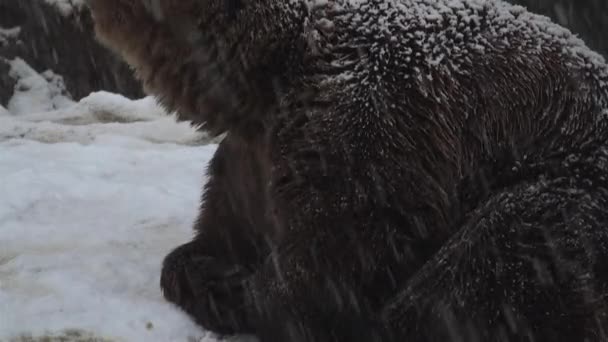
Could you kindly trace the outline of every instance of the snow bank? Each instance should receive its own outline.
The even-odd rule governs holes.
[[[100,92],[93,94],[66,108],[44,112],[33,112],[26,114],[20,111],[20,115],[0,115],[0,141],[18,138],[48,143],[69,142],[77,142],[83,144],[89,144],[111,137],[120,137],[124,140],[143,140],[156,143],[172,143],[194,145],[209,141],[207,135],[192,128],[188,122],[177,122],[175,116],[168,115],[156,103],[154,99],[150,97],[134,101],[125,98],[119,95]],[[39,107],[26,105],[25,107],[35,108]],[[31,98],[23,97],[23,102]],[[14,114],[13,110],[9,107],[9,112]],[[14,102],[15,96],[10,102]]]
[[[13,96],[8,104],[8,110],[14,114],[19,114],[37,112],[45,112],[68,107],[74,103],[66,92],[62,77],[55,74],[50,70],[43,73],[39,74],[24,61],[20,57],[8,62],[10,66],[9,76],[17,81],[15,87]]]
[[[94,93],[75,103],[65,89],[62,77],[49,70],[39,74],[20,58],[9,61],[10,69],[10,76],[17,80],[14,93],[6,109],[0,109],[0,141],[18,138],[48,143],[67,142],[75,142],[89,144],[109,136],[132,138],[158,143],[196,144],[209,141],[207,135],[194,129],[186,122],[177,122],[175,115],[170,115],[156,103],[152,96],[134,101],[119,95],[105,92]]]
[[[186,123],[178,123],[150,98],[133,101],[115,94],[95,93],[77,103],[65,95],[60,78],[50,72],[38,75],[20,60],[11,61],[12,72],[19,79],[18,88],[7,109],[0,107],[0,257],[0,341],[196,341],[205,342],[218,341],[213,335],[196,326],[186,315],[163,299],[159,285],[160,266],[163,258],[171,249],[191,239],[191,226],[196,216],[205,166],[217,148],[213,144],[204,145],[205,137]]]

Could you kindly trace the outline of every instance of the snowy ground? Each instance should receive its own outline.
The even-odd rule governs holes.
[[[0,107],[0,341],[42,341],[42,336],[58,336],[55,341],[217,341],[212,335],[195,326],[184,314],[163,300],[158,283],[161,259],[174,247],[190,239],[192,222],[196,214],[205,165],[214,151],[215,145],[200,143],[206,139],[184,123],[177,123],[156,106],[152,98],[131,101],[117,95],[97,92],[76,104],[62,92],[61,79],[51,73],[38,75],[17,59],[12,62],[12,73],[20,79],[15,96],[6,108]]]

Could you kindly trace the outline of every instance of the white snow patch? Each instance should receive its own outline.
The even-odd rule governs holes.
[[[0,180],[0,233],[0,312],[0,340],[24,333],[36,335],[67,329],[82,329],[103,337],[123,339],[127,341],[186,341],[188,337],[201,338],[204,334],[180,312],[162,299],[158,283],[162,258],[174,247],[188,240],[191,235],[191,225],[196,213],[204,166],[214,151],[214,146],[199,147],[147,144],[125,144],[119,139],[109,139],[98,144],[86,146],[74,143],[45,144],[23,140],[10,140],[0,143]]]
[[[62,94],[60,78],[52,73],[38,74],[21,60],[11,61],[11,73],[21,82],[8,108],[0,107],[0,258],[0,341],[18,341],[19,336],[60,339],[75,331],[106,341],[156,341],[213,342],[218,338],[194,324],[184,313],[163,299],[159,285],[160,267],[163,258],[170,250],[191,239],[193,222],[197,213],[206,164],[215,152],[216,145],[200,145],[207,137],[184,122],[177,122],[150,98],[133,101],[117,95],[102,92],[92,94],[77,104]],[[247,337],[235,337],[243,342]]]
[[[45,112],[36,112],[29,114],[14,115],[12,111],[6,115],[0,115],[0,142],[13,139],[23,139],[49,143],[76,142],[82,144],[92,144],[116,140],[133,145],[150,142],[157,143],[171,143],[187,145],[196,145],[209,140],[206,134],[196,130],[187,122],[178,122],[175,116],[168,115],[163,109],[158,106],[153,98],[149,97],[134,101],[118,95],[102,92],[92,94],[67,108]],[[47,103],[41,102],[40,107],[48,107]],[[23,102],[27,103],[27,97],[23,97]]]
[[[84,125],[87,124],[109,122],[126,122],[149,121],[165,118],[169,116],[167,112],[161,108],[153,97],[148,97],[137,100],[132,100],[117,94],[101,91],[93,93],[82,99],[77,104],[73,104],[67,108],[50,112],[37,112],[20,115],[20,119],[34,122],[47,121]]]
[[[12,139],[21,139],[32,140],[47,143],[76,142],[82,144],[93,144],[113,138],[124,142],[131,141],[133,145],[141,142],[166,143],[172,143],[194,145],[206,140],[204,135],[192,130],[188,123],[177,123],[170,118],[165,118],[147,122],[137,122],[129,124],[119,123],[94,124],[73,126],[59,124],[51,122],[31,122],[20,120],[12,116],[0,116],[0,142]]]
[[[43,0],[50,4],[55,6],[60,12],[63,16],[67,16],[71,15],[74,11],[81,7],[85,5],[85,1],[83,0]]]
[[[41,112],[64,108],[74,104],[67,93],[62,77],[55,74],[49,70],[41,74],[38,73],[19,57],[9,62],[10,67],[9,76],[17,80],[14,94],[8,104],[8,110],[15,115],[26,113]]]
[[[14,93],[8,104],[8,108],[0,111],[0,141],[18,138],[48,143],[69,142],[77,142],[83,144],[89,144],[108,137],[121,137],[122,141],[131,140],[134,144],[141,140],[158,143],[197,144],[207,139],[207,135],[194,129],[188,122],[178,122],[175,115],[171,115],[158,105],[154,98],[148,97],[137,100],[131,100],[119,95],[106,92],[95,92],[77,102],[71,100],[65,89],[62,78],[50,71],[39,74],[20,58],[9,62],[11,67],[10,76],[17,80]]]

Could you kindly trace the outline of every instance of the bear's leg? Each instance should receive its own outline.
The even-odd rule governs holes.
[[[608,190],[600,185],[567,178],[559,180],[526,184],[495,196],[471,215],[467,224],[408,282],[405,288],[386,306],[384,313],[386,321],[400,341],[608,341]]]
[[[226,334],[251,332],[250,324],[243,308],[244,299],[243,282],[251,275],[268,253],[264,237],[265,222],[254,215],[263,212],[261,201],[254,201],[258,206],[254,208],[251,198],[263,193],[260,187],[264,184],[255,178],[259,172],[251,155],[240,142],[228,137],[220,144],[209,166],[209,180],[205,188],[200,216],[194,228],[197,234],[194,240],[176,248],[164,259],[160,282],[165,298],[178,306],[191,316],[198,324],[217,333]],[[252,185],[242,184],[249,181]],[[251,207],[250,211],[243,209]]]
[[[178,247],[174,250],[164,259],[161,277],[161,288],[166,299],[178,306],[191,316],[197,323],[208,329],[221,334],[246,333],[251,331],[243,310],[243,280],[252,272],[243,266],[226,261],[222,258],[215,257],[204,254],[205,249],[198,246],[196,240]]]
[[[389,338],[380,323],[373,307],[363,294],[360,282],[347,276],[348,268],[326,268],[324,264],[335,262],[341,264],[340,260],[315,260],[315,243],[311,241],[304,246],[299,246],[288,251],[286,255],[282,255],[278,252],[270,257],[265,267],[250,280],[250,310],[254,312],[256,333],[262,342],[388,342]],[[352,250],[352,246],[342,246],[343,250]],[[319,252],[322,259],[324,252]]]

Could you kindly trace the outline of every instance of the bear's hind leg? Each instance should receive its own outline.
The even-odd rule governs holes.
[[[385,318],[392,330],[403,341],[608,341],[608,191],[600,186],[577,186],[574,179],[564,178],[554,181],[526,184],[494,196],[475,212],[464,227],[409,281],[404,289],[385,308]]]
[[[347,276],[348,267],[342,267],[339,258],[315,260],[314,251],[318,246],[322,251],[327,242],[316,246],[314,241],[309,245],[291,249],[285,254],[278,253],[257,273],[252,277],[248,285],[251,296],[251,308],[254,313],[256,332],[261,342],[390,342],[390,338],[382,325],[373,308],[362,293],[359,282]],[[342,246],[346,250],[356,250],[350,246]],[[352,254],[344,259],[353,260]]]
[[[164,259],[161,276],[161,288],[166,299],[180,307],[198,323],[206,328],[218,333],[227,334],[249,332],[246,313],[243,307],[243,281],[250,275],[251,271],[240,265],[224,261],[215,257],[205,255],[195,240],[179,247],[174,250]]]

